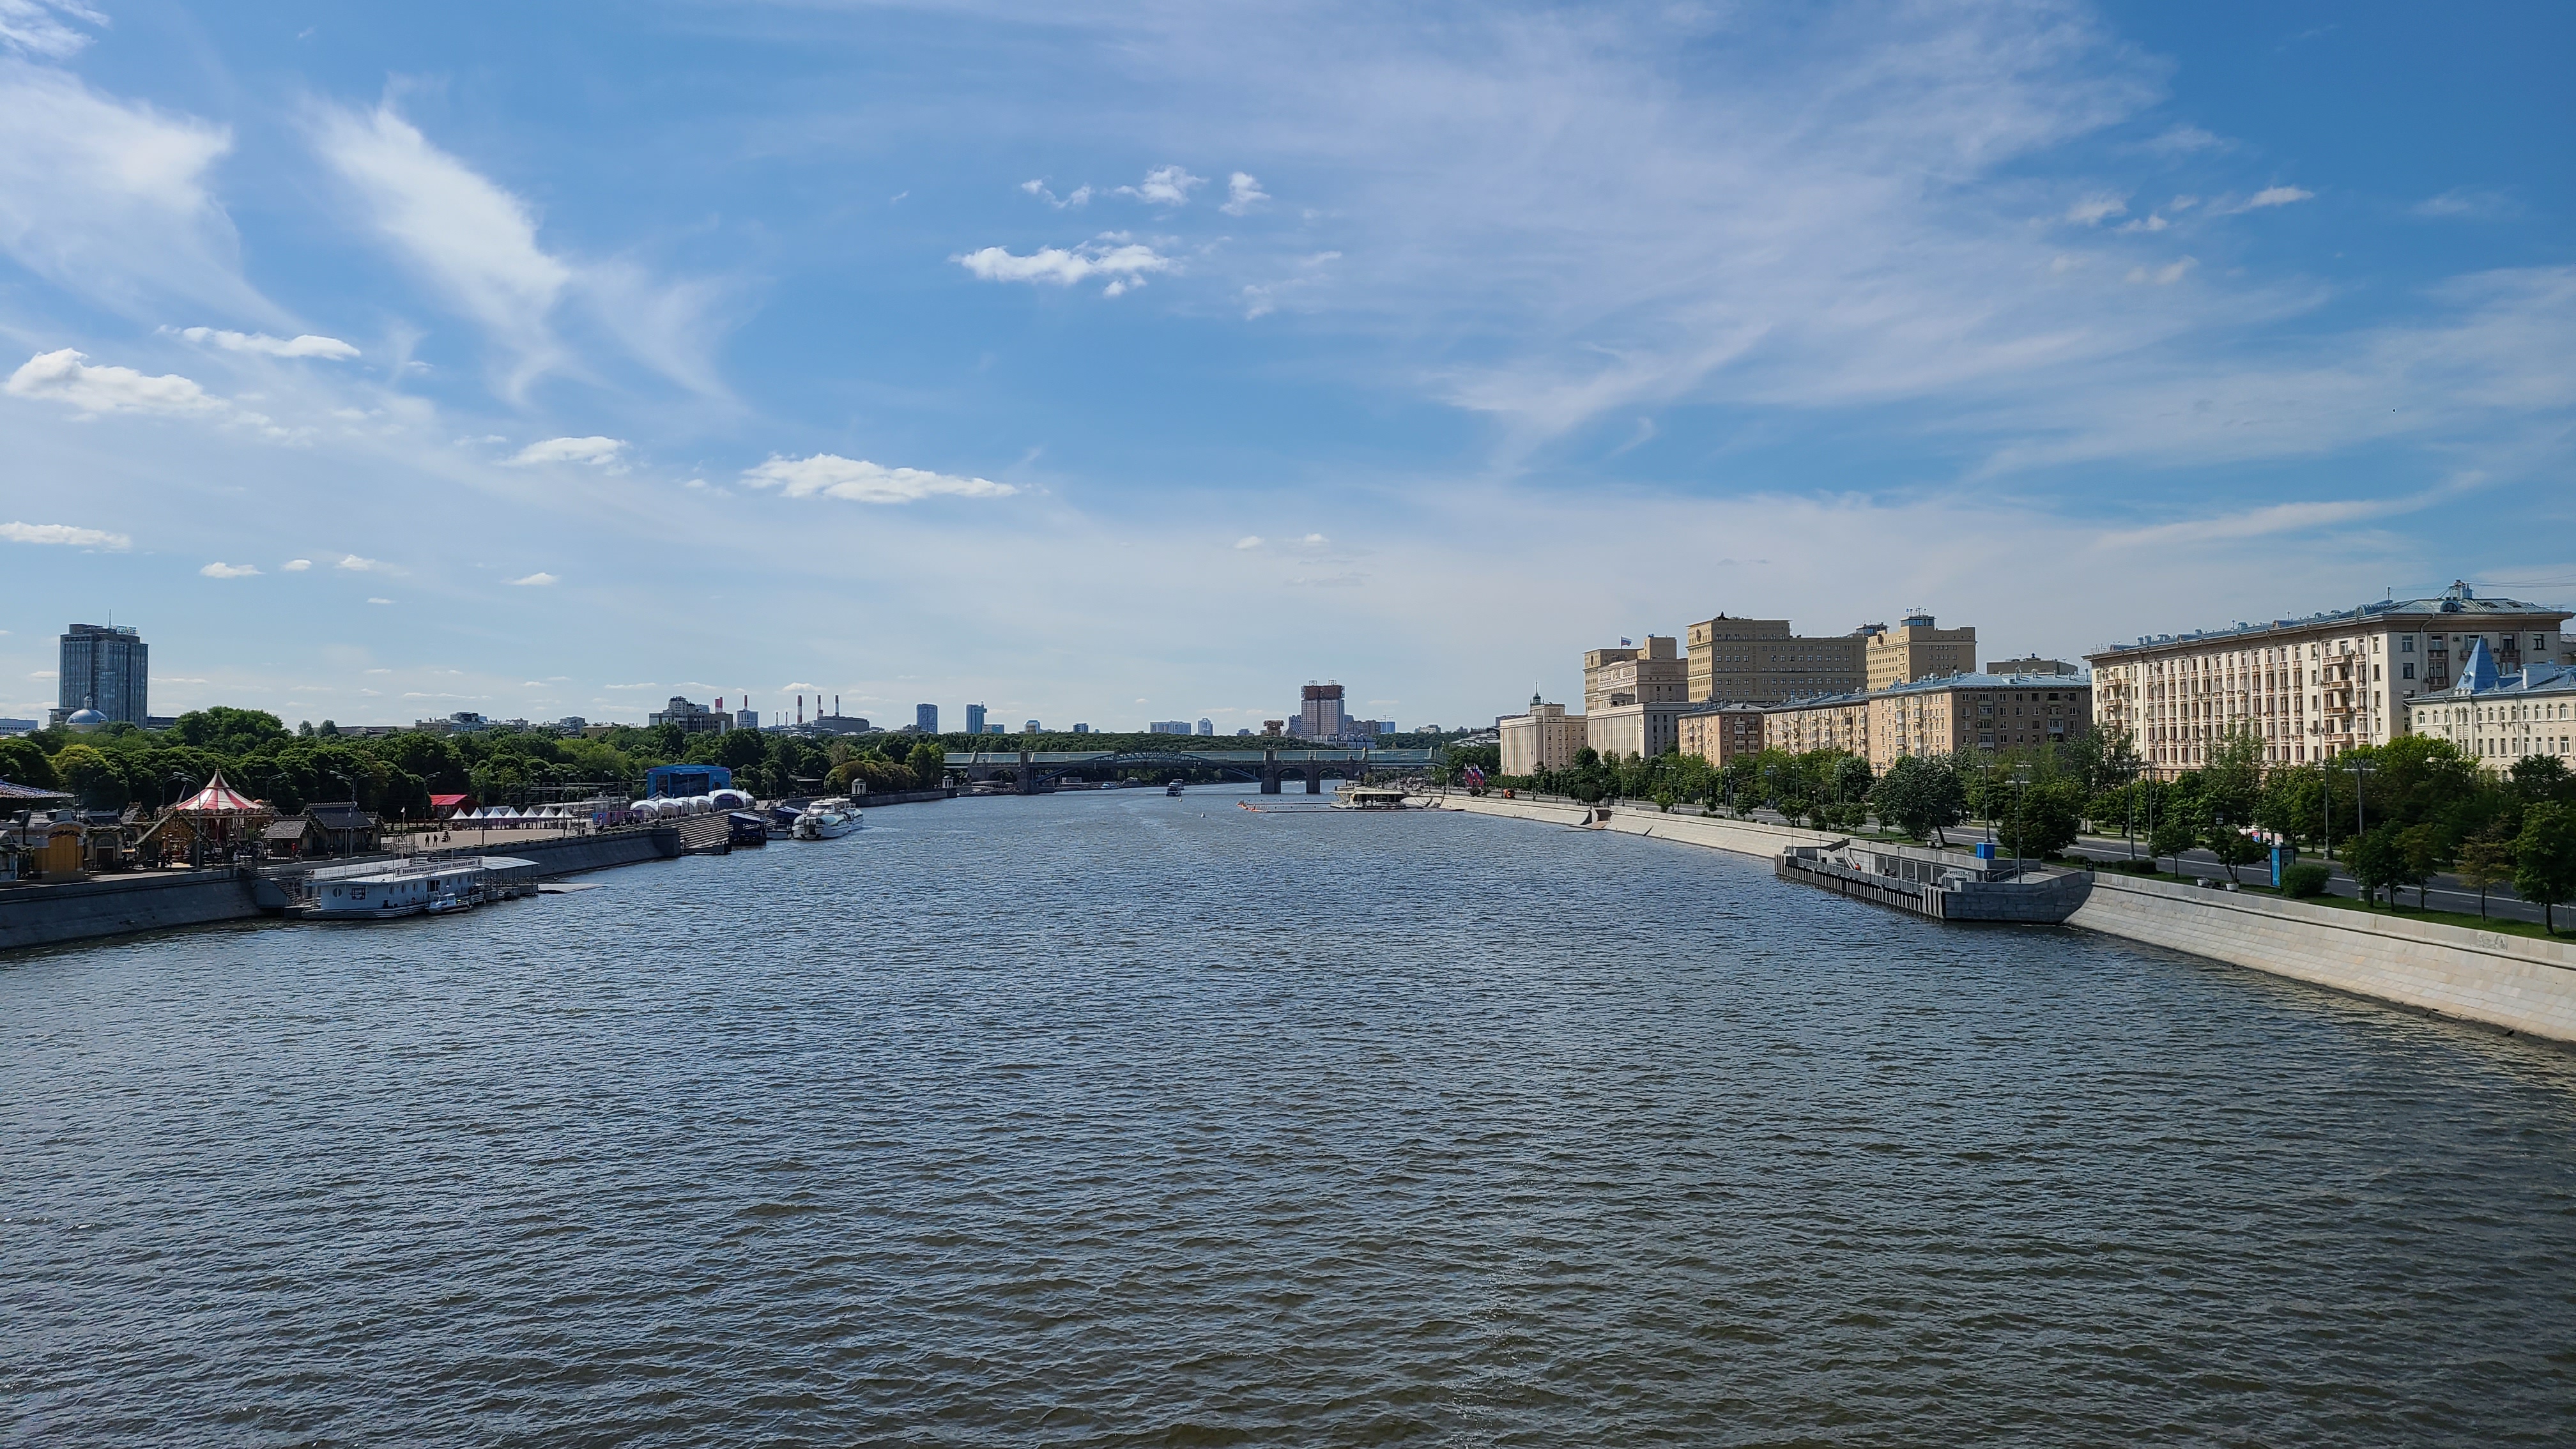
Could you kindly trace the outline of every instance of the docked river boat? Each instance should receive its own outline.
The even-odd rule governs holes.
[[[1822,845],[1790,847],[1774,859],[1777,877],[1814,885],[1849,896],[1945,920],[2057,924],[2069,919],[2087,900],[2094,880],[2091,871],[2006,863],[1925,847],[1838,839]]]
[[[536,863],[516,858],[448,855],[393,862],[360,862],[314,870],[295,885],[286,913],[308,921],[367,921],[462,912],[500,896],[533,892]]]

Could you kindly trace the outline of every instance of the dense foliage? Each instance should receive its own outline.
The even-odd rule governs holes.
[[[72,792],[86,808],[163,807],[195,791],[219,770],[235,788],[291,813],[315,801],[351,799],[394,820],[426,818],[431,794],[463,792],[489,804],[636,793],[650,766],[710,762],[731,768],[738,786],[764,796],[811,793],[863,780],[872,791],[924,788],[941,783],[943,751],[939,741],[897,734],[822,739],[745,731],[691,735],[673,726],[612,728],[600,739],[504,728],[445,735],[415,731],[364,737],[342,734],[332,722],[293,731],[267,712],[218,707],[181,716],[169,730],[149,731],[122,723],[82,737],[55,730],[0,742],[0,779]]]

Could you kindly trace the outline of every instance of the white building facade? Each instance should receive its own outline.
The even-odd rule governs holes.
[[[2560,631],[2572,611],[2516,600],[2479,598],[2463,583],[2436,598],[2381,601],[2345,611],[2188,634],[2151,636],[2087,656],[2094,670],[2093,713],[2096,729],[2128,739],[2151,771],[2166,778],[2203,766],[2226,739],[2250,733],[2270,764],[2304,764],[2407,734],[2414,700],[2453,685],[2457,666],[2481,645],[2501,667],[2519,671],[2526,660],[2547,664],[2564,648]]]
[[[2502,673],[2480,643],[2468,657],[2457,685],[2416,698],[2410,706],[2410,729],[2415,733],[2446,740],[2487,771],[2504,774],[2525,757],[2546,756],[2568,763],[2576,756],[2576,669],[2563,664],[2526,663],[2518,673]]]

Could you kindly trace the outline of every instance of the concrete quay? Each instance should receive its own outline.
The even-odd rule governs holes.
[[[2576,1044],[2576,943],[2546,941],[2337,909],[2281,898],[2142,880],[2103,871],[2069,925],[2538,1038]],[[1843,837],[1784,826],[1610,806],[1600,828],[1771,858],[1790,845],[1817,845]],[[1581,826],[1598,813],[1578,805],[1453,795],[1439,801],[1445,807],[1565,826]]]

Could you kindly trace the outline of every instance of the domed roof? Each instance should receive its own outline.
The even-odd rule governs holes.
[[[104,714],[94,709],[85,709],[70,714],[65,723],[67,728],[75,732],[85,733],[97,730],[110,722]]]

